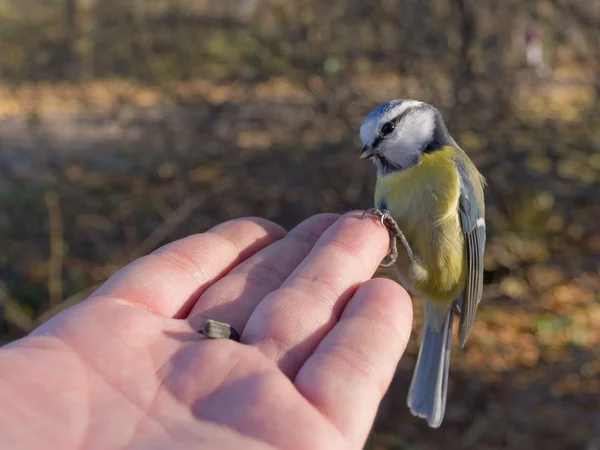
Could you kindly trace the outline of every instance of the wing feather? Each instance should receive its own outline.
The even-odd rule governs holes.
[[[464,347],[474,323],[477,307],[482,296],[484,267],[483,260],[486,237],[485,221],[476,198],[474,187],[468,175],[467,168],[462,162],[456,162],[460,174],[461,188],[459,203],[459,214],[462,228],[465,238],[466,269],[467,268],[465,289],[462,296],[460,304],[459,343]]]

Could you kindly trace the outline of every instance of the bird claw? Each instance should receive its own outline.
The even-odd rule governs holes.
[[[381,226],[385,227],[384,217],[387,215],[387,216],[391,217],[390,213],[386,210],[382,210],[375,208],[369,208],[364,211],[360,219],[364,219],[365,215],[373,215],[378,216],[380,220]]]
[[[388,254],[380,264],[380,267],[385,268],[391,267],[396,261],[398,257],[397,240],[401,242],[411,262],[414,262],[414,254],[403,233],[400,229],[397,223],[393,218],[388,210],[375,208],[371,208],[364,211],[361,218],[363,218],[367,215],[374,215],[379,217],[381,225],[387,229],[390,236],[390,246]]]

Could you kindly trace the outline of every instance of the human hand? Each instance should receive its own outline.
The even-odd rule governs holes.
[[[364,445],[379,404],[388,387],[411,330],[412,312],[410,299],[398,284],[388,279],[370,279],[387,250],[389,235],[375,218],[360,220],[360,214],[353,213],[340,217],[328,214],[311,217],[287,234],[278,226],[263,219],[249,218],[225,222],[209,231],[171,243],[123,268],[87,300],[57,316],[27,337],[0,349],[0,441],[5,448],[84,448],[89,449],[128,448],[359,449]],[[208,339],[196,332],[208,318],[232,324],[241,333],[241,342]]]

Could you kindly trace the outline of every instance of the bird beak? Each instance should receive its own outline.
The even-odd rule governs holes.
[[[375,155],[375,151],[374,150],[371,146],[367,145],[364,145],[362,149],[360,155],[360,159],[368,159],[374,156]]]

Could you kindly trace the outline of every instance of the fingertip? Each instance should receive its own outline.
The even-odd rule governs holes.
[[[369,214],[365,215],[363,211],[352,211],[343,215],[340,220],[344,227],[351,228],[357,236],[359,238],[368,240],[371,245],[383,252],[384,252],[382,258],[387,254],[390,238],[387,230],[381,223],[378,217]]]
[[[387,303],[392,303],[397,308],[404,309],[408,308],[409,312],[412,313],[412,302],[409,294],[399,283],[390,278],[384,277],[377,277],[366,281],[356,292],[363,291],[373,296],[375,300],[383,301],[386,307],[393,306]],[[394,298],[393,303],[390,299]]]
[[[211,228],[208,232],[220,232],[233,229],[239,229],[250,232],[262,229],[269,235],[277,239],[282,237],[288,232],[281,226],[274,222],[264,218],[256,216],[249,216],[251,217],[236,218],[219,224]]]
[[[340,214],[328,213],[322,213],[309,217],[296,226],[290,231],[290,236],[294,236],[304,241],[311,243],[311,247],[320,238],[322,234],[336,222],[340,218]]]
[[[345,309],[342,316],[357,316],[364,317],[395,329],[401,340],[404,349],[409,339],[412,327],[413,313],[412,301],[406,290],[399,283],[387,278],[375,278],[365,282],[359,287],[354,296]]]
[[[341,217],[341,215],[336,213],[318,213],[305,220],[304,222],[311,221],[324,221],[333,223]]]

